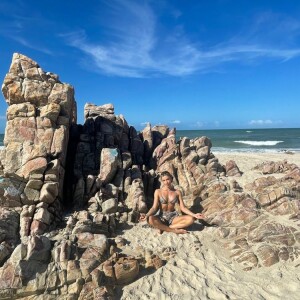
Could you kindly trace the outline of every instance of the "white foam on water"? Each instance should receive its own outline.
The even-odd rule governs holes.
[[[212,152],[215,153],[228,153],[232,152],[251,153],[283,153],[290,152],[299,153],[300,151],[300,149],[298,148],[292,148],[288,149],[278,148],[274,149],[258,148],[252,147],[254,148],[234,148],[216,147],[212,147]]]
[[[250,133],[254,131],[252,131],[246,130],[248,131],[245,132]]]
[[[242,140],[238,141],[234,141],[235,143],[239,143],[255,146],[274,146],[278,144],[284,142],[282,141],[253,141]]]

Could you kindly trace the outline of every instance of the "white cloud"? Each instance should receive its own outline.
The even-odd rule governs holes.
[[[273,124],[273,121],[271,120],[252,120],[248,123],[251,125],[268,125]]]
[[[170,123],[172,124],[180,124],[182,122],[179,120],[175,120]]]
[[[227,62],[234,61],[246,63],[263,58],[275,58],[285,61],[300,55],[300,48],[292,47],[294,39],[299,36],[300,22],[285,16],[268,14],[257,16],[247,28],[227,41],[216,44],[208,48],[202,41],[192,42],[185,32],[183,25],[178,25],[162,36],[162,31],[157,32],[160,25],[153,9],[147,1],[121,1],[111,0],[108,6],[111,13],[106,29],[108,36],[107,42],[90,42],[87,33],[83,30],[62,35],[68,44],[81,50],[96,66],[95,70],[110,75],[125,77],[151,77],[161,75],[181,76],[188,75],[198,72],[211,72],[215,67]],[[280,23],[280,28],[273,25]]]
[[[151,122],[143,122],[139,124],[142,126],[146,126]]]
[[[11,36],[10,38],[16,41],[22,45],[28,48],[44,53],[50,55],[54,55],[54,53],[48,49],[42,46],[39,46],[35,44],[37,43],[33,43],[28,40],[27,40],[22,37],[20,37],[16,35],[15,36]]]
[[[194,127],[201,128],[204,126],[204,122],[198,121],[194,124]]]

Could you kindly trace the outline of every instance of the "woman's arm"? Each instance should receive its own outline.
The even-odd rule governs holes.
[[[177,190],[176,192],[178,196],[180,205],[180,208],[182,212],[193,217],[197,219],[202,219],[206,217],[203,214],[199,213],[194,214],[194,213],[189,210],[184,204],[182,197],[181,191]]]
[[[154,198],[153,205],[149,211],[148,210],[147,214],[141,214],[140,219],[140,221],[143,221],[147,219],[147,217],[148,217],[155,214],[159,207],[159,190],[157,190],[159,189],[155,190],[154,194]]]

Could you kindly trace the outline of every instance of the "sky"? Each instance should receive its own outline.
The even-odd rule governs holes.
[[[28,0],[0,1],[0,78],[2,82],[9,69],[13,52],[21,53],[35,60],[43,70],[58,74],[61,81],[74,85],[78,114],[78,123],[84,124],[83,109],[86,102],[98,105],[109,103],[114,104],[116,114],[122,114],[129,124],[140,130],[149,122],[153,125],[163,124],[180,129],[200,130],[209,129],[261,128],[300,128],[300,94],[300,1],[296,0],[152,0],[88,0],[84,1],[64,0],[40,1]],[[1,93],[0,98],[0,132],[4,132],[7,105]]]

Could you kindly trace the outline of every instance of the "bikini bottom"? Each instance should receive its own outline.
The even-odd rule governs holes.
[[[175,217],[179,216],[178,212],[176,211],[171,211],[173,212],[167,211],[161,211],[161,210],[154,216],[160,217],[158,218],[162,221],[161,222],[169,226],[170,225],[171,225]]]

